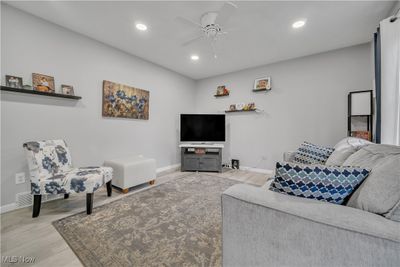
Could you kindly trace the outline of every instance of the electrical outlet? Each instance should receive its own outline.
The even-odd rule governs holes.
[[[19,173],[16,173],[15,178],[15,180],[16,184],[20,184],[25,183],[25,173],[23,172]]]

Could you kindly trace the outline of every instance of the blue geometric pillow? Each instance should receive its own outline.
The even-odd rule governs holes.
[[[357,167],[323,166],[325,165],[301,165],[287,162],[283,163],[277,162],[275,178],[271,184],[269,189],[272,191],[295,196],[319,200],[337,204],[342,204],[346,197],[350,195],[353,191],[369,174],[369,170]]]
[[[332,148],[311,144],[313,143],[303,142],[299,148],[297,150],[292,161],[292,162],[296,163],[305,164],[325,164],[325,163],[334,150],[334,148]]]

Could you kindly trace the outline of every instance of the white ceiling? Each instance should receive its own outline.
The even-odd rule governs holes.
[[[217,48],[218,58],[214,60],[210,45],[204,41],[184,47],[180,44],[198,35],[196,30],[176,20],[176,17],[181,16],[198,21],[203,13],[219,9],[224,2],[177,2],[173,1],[153,2],[114,2],[110,1],[102,2],[30,2],[8,2],[8,4],[32,14],[157,64],[192,78],[199,79],[283,60],[327,51],[370,41],[380,20],[387,17],[395,2],[384,1],[330,2],[326,1],[318,2],[297,1],[293,2],[235,2],[238,7],[236,12],[227,23],[226,27],[234,29],[222,39]],[[295,30],[290,26],[297,19],[307,19],[306,27]],[[138,32],[134,26],[137,21],[147,24],[148,32]],[[189,58],[192,53],[197,53],[201,59],[194,64]]]

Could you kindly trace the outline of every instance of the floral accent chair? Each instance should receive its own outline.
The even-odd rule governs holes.
[[[67,199],[70,193],[79,193],[86,192],[87,196],[87,214],[91,214],[93,206],[93,195],[96,190],[106,183],[107,187],[107,195],[110,197],[112,193],[111,182],[113,173],[113,169],[109,167],[91,167],[73,168],[70,153],[64,140],[48,140],[46,141],[36,141],[28,142],[23,144],[26,154],[30,172],[31,188],[31,192],[34,196],[33,213],[32,217],[38,217],[40,212],[41,200],[41,196],[47,194],[64,194],[64,198]]]

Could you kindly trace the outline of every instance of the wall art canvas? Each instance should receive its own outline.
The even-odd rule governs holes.
[[[33,89],[37,91],[39,91],[53,93],[55,92],[55,88],[54,77],[46,75],[34,73],[32,75],[32,79]]]
[[[104,117],[114,117],[127,118],[147,120],[149,119],[149,91],[144,90],[129,86],[116,83],[109,81],[103,80],[103,96],[102,113]]]

